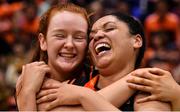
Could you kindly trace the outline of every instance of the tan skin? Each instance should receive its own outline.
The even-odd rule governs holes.
[[[45,74],[49,73],[51,78],[60,81],[64,81],[68,79],[72,73],[83,60],[85,55],[85,51],[87,46],[86,36],[87,32],[88,24],[84,17],[81,14],[64,11],[55,12],[55,10],[51,18],[47,32],[46,38],[44,37],[46,36],[41,33],[39,35],[40,47],[42,51],[47,51],[48,55],[48,62],[47,66],[44,62],[35,62],[25,65],[23,70],[22,77],[22,86],[21,91],[17,97],[17,102],[19,106],[18,106],[20,110],[36,110],[36,107],[37,108],[35,103],[36,95],[39,91],[45,76]],[[30,100],[32,100],[31,104],[27,104],[26,106],[27,101],[26,100],[27,96]],[[74,24],[74,26],[70,27],[66,27],[70,25],[70,24]],[[74,17],[75,18],[81,21],[74,21]],[[62,19],[65,16],[70,19]],[[60,17],[62,21],[57,21]],[[34,74],[38,74],[37,76]],[[45,66],[46,68],[43,67]],[[34,82],[36,83],[31,83]]]
[[[70,89],[68,89],[68,87],[65,89],[62,90],[65,91],[70,91],[65,93],[67,94],[61,94],[62,95],[61,97],[56,96],[58,95],[58,94],[54,95],[54,102],[49,104],[51,105],[50,106],[46,108],[48,109],[52,108],[55,106],[66,104],[69,105],[81,103],[85,109],[89,107],[86,105],[87,101],[89,100],[85,100],[86,102],[83,102],[82,98],[82,95],[76,96],[79,94],[75,94],[74,98],[72,98],[72,96],[67,97],[70,92],[72,88]],[[145,110],[143,109],[150,110],[169,110],[169,108],[168,104],[165,104],[157,101],[153,101],[152,102],[140,103],[138,105],[135,101],[135,110]],[[129,45],[129,48],[138,49],[141,45],[141,40],[139,35],[136,35],[136,38],[124,38],[128,40],[127,42],[131,42],[129,43],[124,43],[120,44],[116,44],[117,40],[113,41],[108,39],[102,40],[101,41],[102,42],[109,42],[110,45],[111,43],[112,50],[116,50],[117,47],[115,46],[120,45],[123,47],[123,44],[125,45]],[[134,69],[133,67],[130,69],[124,69],[123,71],[118,74],[110,76],[107,74],[101,76],[100,79],[98,86],[101,88],[105,87],[110,84],[113,83],[107,80],[110,79],[114,81],[118,80],[120,78],[125,77],[122,75],[126,74]],[[101,71],[100,73],[110,73],[108,72],[112,70],[110,68],[107,68],[106,70],[106,64],[111,66],[111,62],[109,65],[109,61],[110,63],[112,59],[114,60],[115,59],[119,60],[118,58],[110,58],[117,55],[121,55],[122,54],[118,54],[114,55],[113,52],[111,55],[107,54],[107,57],[102,57],[101,59],[101,55],[96,58],[95,63],[98,62],[97,65]],[[96,35],[95,39],[93,40],[100,40],[100,38],[98,37],[102,36],[101,40],[104,35],[110,36],[118,32],[119,32],[118,27],[112,25],[116,25],[113,23],[114,21],[119,22],[115,18],[110,16],[111,17],[108,17],[103,20],[100,20],[104,22],[104,24],[109,25],[109,26],[104,27],[110,28],[114,27],[115,31],[105,34],[107,33],[103,33],[99,31]],[[47,100],[47,97],[43,97],[40,95],[41,98],[37,101],[39,103]],[[139,94],[136,99],[138,100],[139,98],[147,96],[148,95]],[[126,27],[126,28],[123,29],[126,30],[127,27],[125,24],[120,22],[119,25],[122,26]],[[106,23],[106,20],[115,20],[109,24],[109,22]],[[117,91],[117,85],[114,87],[114,92],[112,93],[116,93],[115,91]],[[62,86],[61,87],[56,91],[59,91],[59,94],[62,92],[61,90],[60,90]],[[113,67],[112,72],[117,71]],[[67,99],[61,100],[62,96],[64,97]],[[127,50],[131,56],[131,53],[133,53],[128,51],[132,51],[131,50]],[[142,71],[147,71],[147,69],[142,69]],[[94,51],[92,51],[91,50],[92,56]],[[101,25],[103,25],[103,23],[98,23]],[[55,87],[57,86],[52,86],[49,88]],[[96,56],[94,52],[94,57],[97,57]],[[90,43],[90,47],[92,45],[94,45]],[[97,28],[98,30],[102,28]],[[125,37],[128,33],[124,35]],[[95,41],[98,43],[99,41]],[[75,89],[73,93],[76,91]],[[157,107],[156,105],[158,105],[158,109]],[[65,86],[68,86],[66,85],[62,85]],[[97,44],[95,43],[94,43],[95,45]],[[80,91],[80,90],[81,89],[77,90]],[[122,31],[125,32],[127,31]],[[115,76],[117,77],[112,77]],[[113,96],[115,95],[110,95]],[[73,99],[68,99],[71,98]],[[115,60],[114,62],[116,62]],[[113,87],[112,85],[111,87]],[[82,93],[81,91],[80,93]],[[73,95],[72,93],[71,95]],[[90,110],[92,110],[91,108]],[[114,37],[115,39],[115,36]],[[104,61],[105,60],[107,61]],[[58,89],[58,86],[57,87]],[[112,91],[112,88],[111,89]],[[126,92],[127,94],[127,91]],[[53,101],[53,98],[52,99]],[[64,102],[65,101],[67,102]]]
[[[80,14],[68,12],[69,11],[64,11],[63,13],[55,12],[51,18],[51,20],[49,24],[49,29],[47,33],[47,37],[45,39],[45,35],[41,34],[40,32],[39,37],[39,38],[41,50],[46,51],[47,49],[49,56],[48,65],[45,64],[45,62],[35,62],[25,65],[24,65],[21,76],[18,81],[16,86],[17,90],[17,101],[19,109],[20,110],[37,110],[36,99],[36,95],[39,91],[43,81],[43,79],[45,83],[45,76],[47,73],[50,74],[50,77],[59,81],[65,81],[71,73],[72,70],[81,62],[83,58],[85,53],[84,51],[86,47],[86,38],[84,34],[88,33],[87,32],[87,23],[85,19]],[[113,105],[105,100],[104,98],[98,97],[100,102],[105,102],[105,107],[113,108]],[[63,22],[55,20],[52,23],[52,19],[57,19],[61,18],[62,21],[64,17],[64,16],[69,16]],[[106,90],[101,92],[102,94],[105,93],[108,97],[108,94]],[[80,22],[78,21],[74,21],[74,19],[74,18],[80,20]],[[71,25],[74,24],[74,26],[70,27],[68,26]],[[92,91],[92,95],[96,95]],[[67,38],[63,37],[67,35]],[[69,21],[72,19],[73,21]],[[76,22],[74,23],[70,23],[72,22]],[[126,97],[128,98],[130,95]],[[102,105],[100,109],[103,107]],[[90,89],[87,90],[90,91]],[[39,75],[34,75],[37,74]],[[59,75],[62,74],[64,75]],[[36,83],[31,83],[34,82]],[[96,103],[91,103],[94,104]]]
[[[139,90],[151,93],[151,95],[142,99],[140,99],[137,101],[138,103],[150,101],[157,100],[167,102],[171,102],[172,106],[172,110],[174,111],[178,111],[180,110],[179,106],[180,104],[180,100],[178,96],[179,96],[180,90],[180,86],[175,81],[172,76],[170,72],[157,68],[152,68],[150,69],[149,69],[145,72],[138,70],[136,70],[133,74],[132,72],[132,77],[131,77],[127,80],[129,83],[129,87]]]

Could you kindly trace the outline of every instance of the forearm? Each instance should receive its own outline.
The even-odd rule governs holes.
[[[126,76],[119,80],[104,88],[98,91],[99,94],[103,96],[103,97],[114,105],[114,106],[119,107],[123,105],[129,98],[130,97],[135,93],[135,90],[132,89],[128,87],[128,86],[126,81],[129,76],[128,74],[127,76]]]
[[[36,103],[36,96],[34,92],[34,94],[27,91],[22,90],[17,97],[17,104],[19,111],[36,111],[37,110]]]
[[[99,94],[91,90],[89,90],[85,92],[80,96],[79,100],[80,98],[80,102],[84,109],[88,111],[119,111],[119,109],[114,106],[105,99]]]
[[[83,107],[81,105],[78,105],[74,106],[61,106],[54,108],[51,110],[49,111],[85,111]]]

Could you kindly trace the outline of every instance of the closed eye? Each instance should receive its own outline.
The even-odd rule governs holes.
[[[86,36],[80,35],[75,35],[74,38],[76,41],[84,41],[86,38]]]
[[[57,37],[59,39],[64,39],[65,37],[65,35],[63,34],[56,34],[55,37]]]
[[[115,29],[116,28],[111,27],[113,28],[105,28],[104,30],[105,32],[109,32]]]

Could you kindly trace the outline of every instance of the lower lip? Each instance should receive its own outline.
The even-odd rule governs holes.
[[[106,51],[104,51],[100,52],[97,56],[103,56],[107,54],[110,50]]]

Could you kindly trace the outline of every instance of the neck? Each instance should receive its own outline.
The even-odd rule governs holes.
[[[65,73],[62,71],[60,70],[62,69],[57,69],[50,64],[48,64],[51,70],[50,76],[48,76],[52,79],[62,82],[68,79],[69,74]]]
[[[99,88],[103,88],[109,85],[118,80],[122,78],[134,70],[134,66],[130,66],[133,65],[134,64],[131,64],[132,65],[127,65],[125,68],[121,69],[119,69],[119,71],[115,73],[111,72],[107,73],[109,74],[103,75],[102,75],[101,71],[100,74],[101,74],[99,78],[98,85]]]

